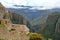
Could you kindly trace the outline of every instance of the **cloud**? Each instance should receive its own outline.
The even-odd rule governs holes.
[[[34,6],[32,5],[37,6],[44,6],[46,8],[51,8],[60,7],[60,0],[29,0],[28,4],[26,5],[30,5]]]
[[[26,5],[27,1],[25,0],[15,0],[13,1],[17,4],[23,5]]]
[[[0,2],[4,3],[13,4],[17,4],[20,5],[18,4],[22,5],[26,5],[27,1],[23,0],[0,0]]]
[[[43,6],[48,9],[53,8],[60,7],[60,0],[0,0],[0,3],[1,1],[3,5],[7,7],[13,7],[11,6],[15,4],[19,5],[23,5],[36,6]]]

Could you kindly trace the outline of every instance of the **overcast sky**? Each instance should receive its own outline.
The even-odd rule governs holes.
[[[46,8],[56,8],[60,7],[60,0],[0,0],[0,1],[4,6],[9,7],[13,7],[11,6],[15,4],[19,5],[23,5],[36,6],[44,6]]]

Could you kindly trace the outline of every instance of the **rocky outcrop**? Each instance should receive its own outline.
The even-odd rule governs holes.
[[[0,40],[29,40],[29,39],[27,35],[29,32],[29,28],[27,26],[27,22],[28,24],[27,20],[26,20],[20,15],[10,12],[0,3]]]
[[[56,27],[55,32],[60,34],[60,18],[59,18],[56,24]]]

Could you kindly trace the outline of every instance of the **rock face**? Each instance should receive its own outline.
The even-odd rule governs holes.
[[[15,24],[23,24],[27,26],[29,28],[30,28],[30,24],[25,18],[20,15],[15,13],[9,12],[9,16],[12,23]]]
[[[29,40],[28,36],[27,35],[29,32],[29,28],[25,25],[27,25],[27,20],[26,20],[21,16],[17,14],[9,12],[0,2],[0,39],[3,40]],[[20,18],[21,18],[21,19],[20,20]],[[21,21],[22,21],[22,22],[21,23]],[[13,25],[13,23],[14,23],[14,24]]]
[[[26,34],[30,33],[29,32],[29,30],[26,25],[15,24],[11,24],[10,26],[9,24],[8,30],[12,29],[16,29],[16,31],[20,32],[24,32]]]
[[[59,18],[56,25],[56,29],[55,32],[60,34],[60,18]]]
[[[6,40],[29,40],[29,36],[28,38],[27,33],[29,33],[29,30],[26,25],[22,25],[14,24],[10,24],[10,26],[9,24],[7,28],[7,26],[3,28],[0,28],[0,38]]]
[[[52,14],[48,16],[48,17],[44,26],[42,26],[41,31],[41,33],[45,35],[46,37],[50,37],[54,39],[52,40],[60,40],[60,13],[56,12]]]
[[[8,10],[0,3],[0,24],[5,24],[6,22],[6,24],[10,22],[11,22],[10,19]]]

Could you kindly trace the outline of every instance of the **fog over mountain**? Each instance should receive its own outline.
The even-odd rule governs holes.
[[[6,7],[11,8],[15,8],[15,7],[11,5],[18,5],[31,6],[35,6],[35,8],[39,6],[44,6],[43,7],[43,9],[47,9],[58,8],[60,7],[60,0],[36,0],[38,1],[34,0],[33,1],[31,0],[0,0],[0,2]],[[18,7],[17,6],[17,8],[18,8]],[[41,8],[42,7],[40,7],[40,8]]]

